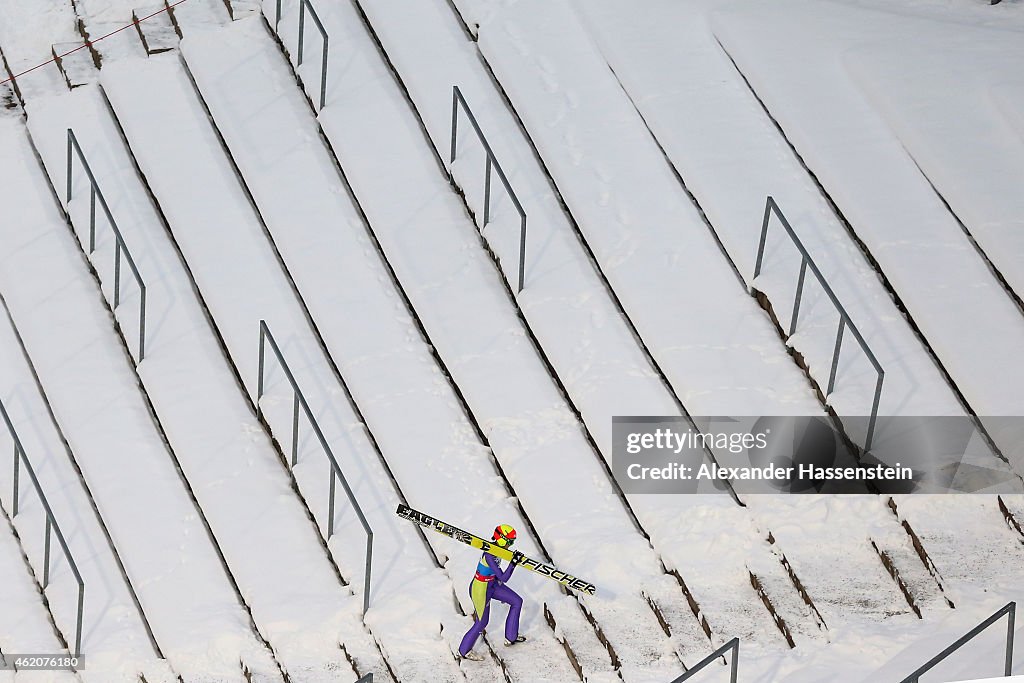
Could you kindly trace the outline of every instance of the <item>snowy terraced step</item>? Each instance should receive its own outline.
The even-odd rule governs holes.
[[[779,8],[744,8],[742,13],[723,8],[714,15],[714,31],[814,173],[823,184],[884,273],[974,411],[980,415],[1022,414],[1024,397],[1019,388],[1024,379],[1024,362],[1017,350],[1024,347],[1024,316],[993,276],[890,128],[852,81],[840,56],[864,42],[865,10],[835,4],[823,5],[793,0]],[[873,39],[904,40],[909,32],[936,32],[938,38],[952,29],[917,21],[908,29],[904,22],[884,20],[868,22]],[[1000,446],[1011,451],[1020,444],[1016,437],[996,435]]]
[[[767,195],[774,198],[864,336],[886,373],[878,412],[884,415],[956,415],[964,412],[930,356],[903,319],[871,265],[867,263],[815,185],[718,45],[704,18],[709,2],[653,2],[640,14],[625,0],[599,0],[575,5],[615,75],[704,210],[741,276],[750,283],[753,273]],[[788,342],[803,355],[820,388],[827,387],[835,341],[837,315],[809,274],[796,332]],[[767,293],[783,326],[788,331],[801,256],[773,218],[763,268],[755,287]],[[845,340],[835,390],[828,401],[842,415],[866,415],[872,404],[876,375],[851,336]]]
[[[80,674],[87,683],[136,683],[140,672],[150,683],[167,683],[175,677],[164,660],[160,661],[99,522],[91,509],[92,503],[84,490],[49,414],[7,316],[0,316],[0,375],[5,379],[0,395],[70,549],[84,582],[82,651],[88,654],[88,667]],[[46,589],[50,609],[67,642],[73,649],[77,616],[78,586],[54,536],[51,549],[50,585]],[[21,474],[19,512],[13,521],[38,578],[43,575],[45,512],[26,474]],[[5,464],[0,470],[5,510],[11,511],[12,470]],[[5,428],[0,427],[0,444],[7,439]],[[12,649],[0,641],[0,649],[8,653]]]
[[[451,386],[447,383],[394,285],[337,173],[332,158],[319,139],[317,125],[279,49],[260,21],[247,19],[215,32],[191,32],[183,43],[183,53],[268,226],[269,231],[382,450],[390,469],[412,505],[465,528],[507,521],[518,529],[521,549],[530,556],[542,556],[529,535],[517,505],[494,470],[491,452],[478,438]],[[517,680],[566,680],[575,675],[566,654],[544,620],[544,605],[569,602],[556,624],[576,656],[603,650],[590,625],[554,582],[519,571],[514,584],[527,605],[521,625],[530,642],[529,648],[494,649]],[[479,553],[439,535],[426,535],[451,578],[464,613],[474,611],[465,585],[471,578]],[[500,630],[496,625],[491,641],[500,645]]]
[[[0,285],[14,321],[31,352],[30,357],[110,532],[159,644],[175,670],[192,681],[242,681],[241,663],[262,680],[274,680],[277,669],[268,651],[257,638],[180,477],[141,394],[130,361],[113,330],[109,313],[96,294],[95,284],[65,224],[20,124],[5,125],[0,136],[0,156],[12,161],[0,189],[0,203],[19,206],[20,221],[0,223]]]
[[[105,66],[103,81],[127,135],[128,141],[159,203],[251,397],[258,391],[258,321],[266,319],[356,495],[375,534],[373,579],[366,622],[399,680],[456,680],[460,674],[440,633],[441,623],[450,624],[456,617],[451,607],[452,587],[428,558],[415,531],[393,515],[398,499],[360,422],[353,413],[271,249],[257,215],[253,211],[176,55],[156,56],[147,60],[125,59]],[[362,598],[364,535],[342,492],[338,491],[337,533],[330,542],[331,553]],[[330,465],[311,436],[303,445],[294,476],[325,536]],[[267,397],[262,405],[280,442],[291,444],[292,394],[268,350]],[[371,663],[376,678],[389,679]]]
[[[66,152],[65,130],[72,127],[146,281],[148,310],[158,324],[150,325],[140,375],[191,488],[211,526],[261,634],[271,642],[280,663],[289,674],[310,681],[327,680],[350,668],[338,647],[339,639],[346,641],[353,656],[372,662],[380,658],[359,620],[360,601],[342,585],[300,500],[291,492],[291,480],[238,385],[192,291],[192,285],[139,178],[98,91],[92,88],[30,105],[29,125],[55,185],[64,180]],[[82,172],[76,174],[70,213],[81,240],[87,243],[89,219],[88,180]],[[112,282],[112,234],[102,226],[92,260],[105,284]],[[123,329],[135,330],[136,308],[125,305],[116,310]]]
[[[69,89],[73,89],[95,81],[98,73],[91,53],[82,41],[57,43],[52,46],[51,52],[56,63],[62,74]]]
[[[133,10],[133,20],[144,49],[149,54],[155,54],[173,49],[178,45],[179,37],[166,3],[141,6]]]

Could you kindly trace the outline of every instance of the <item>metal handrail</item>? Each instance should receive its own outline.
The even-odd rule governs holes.
[[[518,199],[494,154],[467,102],[463,96],[459,87],[455,85],[453,89],[451,148],[450,153],[450,165],[456,160],[458,118],[459,104],[465,112],[475,132],[485,151],[486,158],[483,224],[481,228],[486,227],[490,217],[490,201],[491,171],[493,167],[515,207],[520,217],[521,224],[520,231],[520,248],[518,278],[518,292],[522,291],[524,284],[526,238],[527,237],[526,226],[527,220],[525,210]]]
[[[19,505],[19,465],[22,461],[45,512],[46,517],[44,555],[43,589],[47,588],[49,581],[50,555],[50,538],[52,529],[76,580],[78,587],[77,614],[74,656],[78,657],[81,653],[81,646],[84,604],[84,581],[40,484],[25,450],[2,401],[0,401],[0,412],[14,444],[13,489],[13,517],[17,517]]]
[[[796,328],[807,268],[809,267],[839,314],[840,318],[826,393],[826,398],[833,392],[845,328],[849,328],[863,352],[876,371],[877,379],[864,450],[870,450],[876,424],[884,375],[884,371],[862,335],[800,240],[772,196],[767,196],[760,239],[753,278],[757,278],[761,271],[768,229],[772,213],[777,216],[786,232],[800,253],[802,258],[798,281],[790,323],[789,336],[793,335]]]
[[[73,152],[76,153],[90,181],[90,217],[89,252],[90,257],[95,250],[96,216],[97,200],[115,237],[115,274],[113,307],[116,309],[120,301],[120,287],[121,253],[123,252],[140,292],[139,335],[139,362],[141,363],[145,356],[146,304],[146,288],[133,258],[115,221],[101,190],[72,129],[67,128],[67,176],[66,201],[70,203],[72,198],[73,178]]]
[[[269,341],[271,347],[293,391],[293,410],[291,468],[297,464],[299,416],[300,406],[331,465],[332,471],[329,493],[328,527],[327,538],[330,539],[334,531],[335,479],[339,478],[367,536],[364,588],[363,615],[368,607],[370,583],[373,537],[373,533],[334,455],[278,345],[265,321],[261,319],[260,327],[258,392],[256,403],[258,416],[263,417],[260,402],[264,392],[265,350],[265,342]]]
[[[1011,676],[1015,619],[1016,602],[1009,602],[982,622],[900,682],[901,683],[919,683],[921,676],[997,621],[1005,614],[1008,618],[1005,657],[1004,676]]]
[[[325,105],[329,44],[328,35],[310,0],[300,0],[298,32],[297,66],[302,66],[303,57],[305,18],[305,12],[308,10],[322,38],[322,53],[321,76],[319,103],[319,108],[322,112]],[[280,36],[278,28],[281,19],[282,7],[282,0],[276,0],[276,10],[274,26],[275,31]]]
[[[733,655],[731,661],[731,665],[730,683],[737,683],[738,669],[739,649],[740,643],[739,638],[735,637],[724,645],[713,652],[683,674],[672,681],[671,683],[682,683],[688,680],[697,673],[730,650],[733,650]]]

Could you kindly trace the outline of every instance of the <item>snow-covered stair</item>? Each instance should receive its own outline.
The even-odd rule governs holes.
[[[385,671],[378,652],[359,620],[360,601],[342,584],[302,503],[291,491],[292,482],[269,438],[263,433],[252,408],[242,393],[192,290],[192,284],[134,168],[98,90],[84,88],[69,94],[29,103],[29,126],[55,186],[64,180],[66,157],[65,131],[72,127],[146,281],[148,313],[160,323],[147,327],[146,356],[138,371],[184,474],[205,515],[260,632],[270,641],[282,667],[292,675],[311,681],[332,679],[351,668],[338,647],[339,639],[347,641],[350,654],[370,670]],[[73,198],[69,209],[81,242],[87,249],[89,217],[88,180],[80,169],[72,186]],[[113,236],[106,226],[99,228],[93,261],[111,302]],[[135,329],[136,308],[128,304],[116,310],[123,329]]]
[[[268,227],[277,248],[378,443],[390,470],[412,506],[453,523],[486,532],[499,520],[509,520],[519,531],[524,553],[539,555],[516,503],[494,467],[491,453],[479,436],[417,327],[418,323],[394,285],[319,135],[317,125],[280,51],[259,20],[251,19],[214,31],[187,31],[182,52]],[[527,600],[523,628],[531,643],[530,648],[494,648],[512,676],[520,680],[564,680],[574,675],[568,658],[543,617],[545,602],[555,609],[567,599],[553,582],[520,571],[514,583]],[[471,577],[479,554],[440,535],[426,536],[451,578],[464,613],[474,610],[464,586]],[[576,656],[604,651],[592,629],[573,604],[559,611],[558,629]],[[492,629],[493,642],[500,643],[500,630]],[[443,463],[446,473],[437,472],[438,463]]]
[[[4,312],[0,317],[0,374],[4,379],[0,395],[64,535],[84,582],[82,651],[87,653],[88,666],[79,673],[85,682],[136,683],[140,674],[152,683],[169,683],[175,676],[155,650],[145,624],[92,506],[93,502],[84,489],[32,375],[9,319]],[[50,582],[46,590],[50,609],[68,644],[74,647],[77,612],[78,586],[53,537]],[[43,575],[45,513],[23,469],[20,481],[19,512],[13,521],[37,577]],[[12,511],[12,470],[6,465],[0,469],[4,508]],[[0,443],[7,443],[6,427],[0,423]],[[0,641],[0,649],[6,652],[11,650]]]
[[[0,187],[0,203],[19,206],[19,221],[0,223],[0,286],[13,319],[30,351],[31,359],[111,534],[162,650],[176,671],[193,681],[242,681],[245,666],[261,680],[273,680],[278,672],[271,655],[258,638],[192,501],[155,425],[127,355],[116,334],[90,274],[61,214],[20,123],[4,121],[0,136],[0,156],[9,161],[4,183]]]

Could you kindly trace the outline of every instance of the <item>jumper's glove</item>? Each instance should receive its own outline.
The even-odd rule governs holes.
[[[521,563],[525,559],[525,555],[521,552],[517,550],[513,552],[512,560],[511,561],[512,565],[517,565]]]

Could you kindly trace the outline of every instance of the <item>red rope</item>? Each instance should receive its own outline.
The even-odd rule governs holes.
[[[21,72],[4,80],[0,81],[0,85],[14,81],[18,78],[85,48],[90,46],[131,27],[136,26],[140,23],[187,1],[188,0],[177,0],[177,1],[155,12],[93,40],[87,41],[82,45]]]

